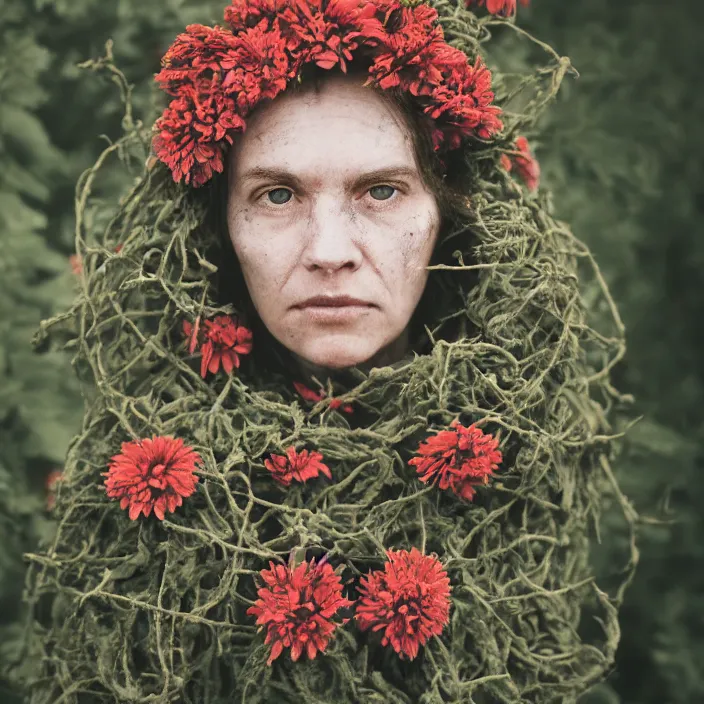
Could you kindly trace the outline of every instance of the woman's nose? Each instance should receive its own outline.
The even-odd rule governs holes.
[[[306,223],[306,242],[302,257],[304,265],[311,270],[320,269],[332,271],[346,267],[356,269],[361,264],[363,256],[359,246],[359,228],[354,214],[349,207],[336,198],[335,201],[318,202],[313,208],[310,217]]]

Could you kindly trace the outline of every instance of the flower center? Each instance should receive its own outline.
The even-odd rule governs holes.
[[[167,488],[167,483],[166,478],[164,475],[168,466],[162,463],[158,463],[152,466],[150,475],[147,481],[148,485],[156,489],[163,490]]]

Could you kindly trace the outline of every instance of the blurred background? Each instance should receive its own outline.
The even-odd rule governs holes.
[[[615,667],[608,680],[583,698],[591,704],[693,704],[704,701],[704,378],[704,274],[704,91],[702,87],[704,4],[698,0],[571,0],[531,0],[530,7],[518,7],[518,24],[568,57],[581,76],[567,79],[531,144],[542,170],[542,183],[553,191],[554,211],[591,247],[617,303],[627,330],[628,357],[614,372],[614,385],[635,397],[634,413],[644,417],[632,431],[616,467],[619,481],[640,514],[639,535],[640,564],[621,612],[622,638]],[[39,321],[63,311],[76,292],[79,262],[74,256],[74,189],[79,176],[120,133],[125,106],[108,73],[78,67],[79,63],[105,55],[105,41],[113,39],[115,60],[132,85],[134,116],[149,125],[156,115],[152,78],[169,43],[188,23],[221,24],[223,0],[0,0],[0,661],[15,647],[23,576],[22,554],[51,530],[47,485],[58,475],[70,438],[81,429],[83,400],[71,369],[70,352],[30,346]],[[607,575],[628,536],[621,525],[610,526],[607,511],[603,543],[593,555],[597,569]],[[116,166],[112,183],[103,179],[97,197],[112,199],[136,176]],[[530,67],[536,50],[527,44],[511,53],[512,65]],[[20,702],[0,678],[0,703]]]

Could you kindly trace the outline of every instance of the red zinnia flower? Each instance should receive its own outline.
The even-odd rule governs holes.
[[[480,57],[476,57],[474,65],[464,63],[460,69],[453,62],[443,67],[443,73],[447,74],[442,84],[433,90],[432,95],[433,103],[424,110],[439,125],[434,130],[433,137],[436,149],[440,146],[438,135],[453,149],[459,146],[462,135],[471,129],[480,139],[489,139],[503,128],[503,124],[499,117],[501,110],[498,106],[491,105],[495,95],[491,90],[491,73]],[[453,53],[451,46],[445,53],[449,55]]]
[[[224,10],[224,18],[232,30],[235,34],[248,28],[256,26],[263,19],[274,20],[280,10],[278,0],[232,0],[231,5]]]
[[[383,19],[385,32],[380,41],[380,50],[375,53],[374,60],[369,70],[370,77],[383,89],[399,86],[406,91],[422,77],[436,86],[441,81],[442,76],[434,65],[437,50],[444,47],[442,28],[435,23],[438,11],[423,3],[413,7],[395,7],[385,12]],[[413,94],[418,95],[419,91],[413,90]],[[466,56],[462,55],[466,66]],[[372,80],[366,80],[368,85]]]
[[[82,272],[83,268],[82,259],[79,254],[73,254],[69,256],[69,261],[72,271],[74,275],[79,276]]]
[[[172,512],[182,504],[182,499],[194,493],[199,478],[194,474],[195,464],[201,462],[200,457],[191,447],[184,445],[183,439],[155,436],[151,438],[122,443],[121,453],[111,458],[108,472],[103,473],[107,494],[110,498],[120,499],[121,509],[129,507],[129,519],[134,520],[142,513],[148,517],[152,511],[162,521],[166,511]]]
[[[224,167],[223,154],[224,142],[232,143],[232,134],[244,129],[244,121],[236,112],[235,100],[214,90],[211,94],[201,92],[189,84],[184,84],[181,95],[171,102],[155,125],[157,132],[153,140],[154,154],[171,169],[175,182],[182,179],[196,187],[205,183],[217,172],[222,172]]]
[[[339,609],[351,606],[353,602],[342,596],[342,585],[340,579],[324,556],[317,565],[315,559],[293,566],[293,558],[288,566],[269,561],[270,569],[261,571],[260,575],[266,585],[258,589],[259,598],[246,614],[256,616],[258,625],[268,627],[265,644],[274,643],[266,665],[271,664],[281,653],[285,647],[291,647],[291,659],[297,662],[304,649],[309,659],[315,658],[318,652],[324,652],[333,633],[339,625],[331,620]],[[344,618],[342,624],[347,623],[350,618]]]
[[[514,165],[519,175],[529,190],[534,191],[538,188],[540,179],[540,167],[538,162],[533,155],[527,140],[525,137],[521,136],[516,139],[515,145],[519,153],[510,157],[506,154],[501,155],[501,164],[505,170],[510,172]]]
[[[466,6],[468,7],[476,2],[477,6],[482,6],[486,5],[488,11],[492,14],[504,17],[512,17],[516,11],[516,0],[466,0]],[[528,6],[531,0],[519,0],[520,4],[524,7]]]
[[[296,65],[311,61],[325,69],[331,69],[339,63],[341,71],[346,74],[346,61],[352,61],[353,52],[359,47],[359,39],[367,35],[365,30],[381,35],[381,24],[373,16],[377,10],[373,3],[361,3],[357,0],[293,0],[278,16],[290,39],[288,46]]]
[[[526,138],[521,136],[516,139],[516,145],[518,149],[522,154],[515,157],[514,162],[517,170],[529,190],[535,190],[538,188],[540,176],[540,169],[539,164],[532,153]]]
[[[440,634],[449,621],[450,595],[451,590],[449,577],[436,557],[424,555],[414,547],[409,551],[387,551],[388,560],[383,570],[376,570],[361,578],[358,590],[363,596],[356,602],[355,617],[361,630],[366,630],[371,627],[374,632],[384,629],[382,645],[390,643],[398,654],[411,660],[417,656],[420,645],[424,645],[431,636]]]
[[[202,357],[201,364],[201,375],[204,379],[208,371],[216,374],[221,364],[226,373],[230,374],[234,368],[239,368],[240,364],[239,355],[251,353],[252,345],[252,332],[244,326],[238,324],[237,319],[227,315],[220,315],[211,320],[204,320],[201,328],[199,316],[194,325],[187,321],[183,321],[183,330],[188,339],[189,353],[193,353],[199,344]]]
[[[220,81],[223,61],[227,59],[229,53],[238,45],[232,33],[219,27],[210,27],[198,24],[191,24],[186,27],[186,31],[178,35],[161,60],[162,69],[155,77],[155,81],[168,93],[175,97],[181,97],[183,85],[197,86],[205,84],[198,79],[215,77]]]
[[[311,478],[318,477],[320,472],[332,480],[330,469],[320,461],[324,458],[320,452],[303,450],[298,454],[293,445],[286,450],[286,455],[271,455],[271,459],[264,460],[265,467],[272,473],[275,480],[285,486],[289,486],[293,478],[302,483]]]
[[[305,400],[318,403],[317,402],[326,397],[324,392],[322,390],[317,392],[299,382],[292,382],[298,392]],[[355,412],[351,404],[343,404],[341,400],[334,398],[330,400],[329,408],[334,409],[339,409],[346,413],[351,413]]]
[[[461,498],[471,500],[475,493],[474,486],[487,484],[492,473],[502,460],[502,455],[498,449],[498,441],[492,436],[484,433],[474,425],[465,428],[456,420],[451,423],[452,430],[443,430],[420,445],[417,451],[421,456],[411,459],[408,465],[415,465],[421,482],[439,479],[439,488],[444,490],[450,488]]]
[[[55,503],[55,491],[56,493],[55,485],[63,479],[63,471],[59,469],[55,469],[49,473],[45,481],[45,486],[47,490],[47,495],[46,506],[48,511],[53,510]]]
[[[261,27],[255,27],[246,30],[237,37],[239,44],[237,51],[230,54],[228,62],[222,65],[230,70],[226,72],[221,88],[235,97],[238,111],[243,115],[251,110],[261,99],[272,99],[285,89],[291,68],[289,55],[285,52],[286,42],[276,26],[266,30]]]

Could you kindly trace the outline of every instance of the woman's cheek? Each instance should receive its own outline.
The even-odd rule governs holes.
[[[419,272],[424,273],[424,268],[430,260],[435,243],[436,235],[434,222],[419,222],[417,218],[406,231],[402,248],[404,255],[404,262],[405,268],[413,273]]]
[[[256,266],[256,263],[267,258],[271,249],[271,229],[258,222],[256,216],[248,209],[242,209],[231,222],[230,232],[234,233],[233,242],[236,252],[241,262]]]

